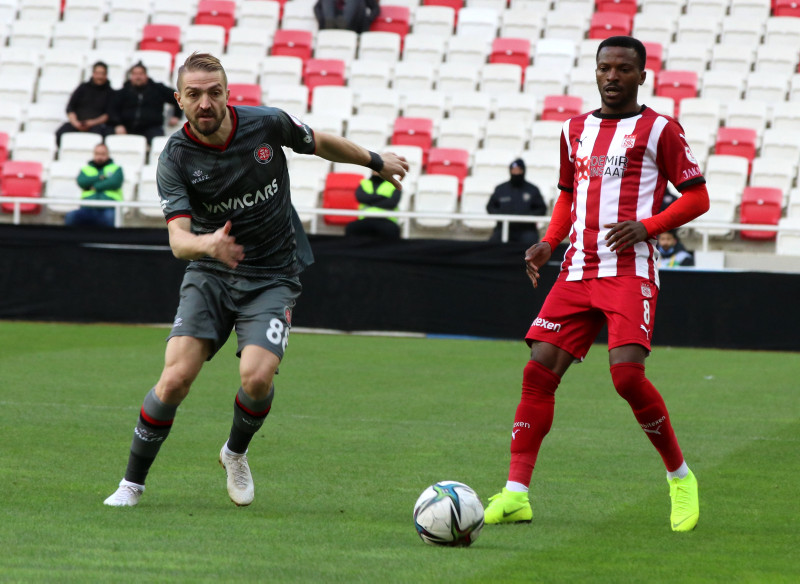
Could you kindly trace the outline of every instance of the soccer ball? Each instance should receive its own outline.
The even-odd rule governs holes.
[[[465,484],[454,481],[441,481],[426,488],[418,498],[414,507],[414,523],[418,534],[424,542],[433,545],[464,547],[471,545],[478,537],[484,523],[484,509],[476,492]]]

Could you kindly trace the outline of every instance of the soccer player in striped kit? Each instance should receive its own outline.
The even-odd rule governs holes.
[[[490,499],[484,517],[488,524],[529,522],[533,519],[528,491],[539,448],[553,421],[555,390],[572,362],[582,360],[604,324],[608,326],[609,370],[617,393],[628,402],[637,421],[660,455],[667,471],[671,502],[670,526],[673,531],[689,531],[696,526],[699,515],[698,482],[685,461],[660,393],[646,377],[644,363],[649,353],[659,288],[656,235],[685,224],[708,210],[709,202],[705,181],[678,122],[638,103],[638,89],[645,81],[646,48],[635,38],[618,36],[602,40],[597,51],[596,79],[602,103],[600,109],[567,120],[562,128],[559,195],[544,239],[527,250],[525,257],[527,273],[535,288],[540,277],[539,268],[547,262],[556,246],[567,236],[570,242],[557,280],[525,337],[531,348],[531,358],[523,372],[522,393],[511,432],[511,462],[506,486]],[[683,195],[663,211],[659,211],[668,181]]]

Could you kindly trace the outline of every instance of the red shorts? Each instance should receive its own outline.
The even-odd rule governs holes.
[[[525,338],[529,345],[535,341],[543,341],[563,349],[578,359],[583,359],[604,324],[608,325],[608,349],[630,344],[638,344],[650,350],[658,289],[651,281],[634,276],[616,276],[574,281],[558,280],[546,298],[537,318],[532,324]]]

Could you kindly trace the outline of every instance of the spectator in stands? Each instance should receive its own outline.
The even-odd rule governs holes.
[[[373,171],[371,177],[365,178],[356,190],[355,195],[361,211],[396,211],[402,195],[401,189],[397,189],[391,182],[382,178],[378,172]],[[397,217],[387,215],[386,217],[363,216],[348,224],[346,228],[346,236],[364,236],[375,237],[390,240],[400,239],[400,231]]]
[[[670,268],[680,266],[687,267],[694,266],[694,258],[692,253],[685,249],[679,238],[676,230],[671,230],[659,234],[657,248],[660,255],[659,268]]]
[[[110,114],[115,134],[135,134],[145,136],[149,145],[153,137],[164,135],[164,105],[173,109],[169,121],[169,126],[177,126],[182,115],[174,96],[176,90],[149,78],[145,65],[140,60],[130,68],[127,80],[121,89],[115,92]]]
[[[81,170],[76,180],[83,190],[81,200],[98,200],[121,201],[123,197],[122,186],[124,179],[122,168],[116,164],[110,157],[108,148],[102,142],[95,147],[93,158]],[[114,227],[115,207],[83,206],[78,209],[67,214],[65,218],[65,224],[69,226],[89,226]]]
[[[547,214],[547,206],[538,188],[532,183],[525,181],[525,162],[521,159],[516,159],[509,165],[510,180],[497,186],[487,205],[487,212],[491,214],[509,214],[543,216]],[[529,246],[540,241],[536,223],[509,223],[509,242],[519,242]],[[498,222],[490,238],[490,242],[502,242],[502,222]]]
[[[320,29],[345,29],[360,33],[368,31],[372,23],[379,14],[380,8],[377,0],[318,0],[314,6],[314,12]]]
[[[99,134],[104,137],[113,131],[107,124],[109,117],[108,113],[112,97],[114,92],[108,80],[108,68],[104,62],[99,61],[93,64],[91,79],[79,85],[72,94],[67,104],[66,111],[69,121],[63,124],[56,132],[56,142],[60,146],[62,134],[69,132],[90,132]]]

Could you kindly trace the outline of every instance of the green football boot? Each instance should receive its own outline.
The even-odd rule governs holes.
[[[485,508],[484,519],[485,524],[518,523],[530,523],[532,519],[532,509],[526,492],[514,492],[503,488],[501,492],[489,498],[489,505]]]
[[[671,509],[670,520],[671,530],[678,532],[686,532],[694,529],[699,519],[699,509],[698,486],[697,479],[690,470],[688,474],[684,479],[677,479],[668,480],[670,489]]]

